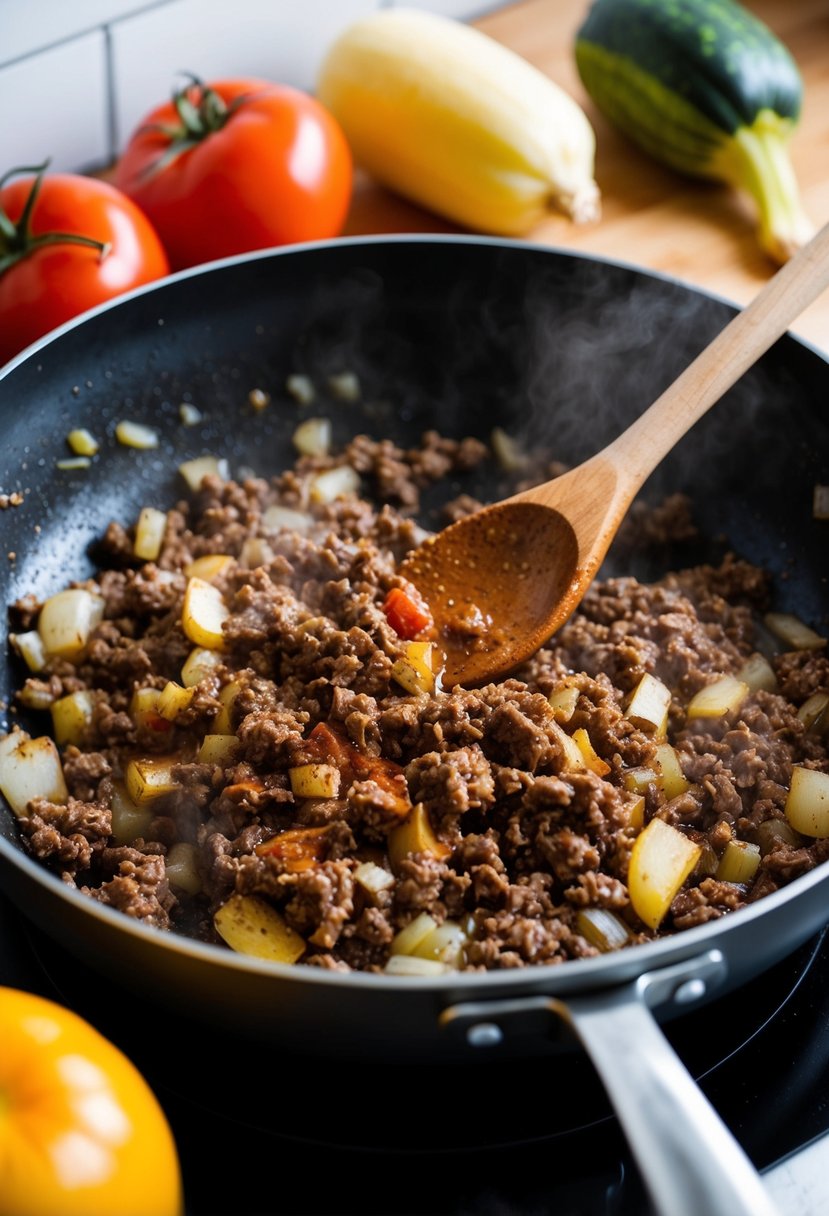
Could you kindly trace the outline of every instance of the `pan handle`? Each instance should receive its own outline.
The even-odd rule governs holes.
[[[564,997],[535,995],[510,1001],[458,1004],[442,1011],[441,1024],[465,1035],[471,1045],[498,1041],[500,1019],[518,1024],[553,1014],[570,1026],[588,1054],[603,1083],[659,1216],[782,1216],[751,1161],[697,1085],[662,1032],[651,1007],[671,1005],[685,1006],[703,997],[724,978],[726,962],[718,949],[649,973],[616,987]]]
[[[661,1216],[781,1216],[755,1168],[679,1059],[649,1009],[641,981],[608,992],[580,996],[557,1002],[559,1013],[570,1023],[599,1073],[655,1205]]]

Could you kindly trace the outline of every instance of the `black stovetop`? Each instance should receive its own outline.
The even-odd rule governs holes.
[[[593,1068],[579,1050],[539,1061],[426,1067],[396,1063],[336,1064],[298,1055],[286,1042],[216,1041],[215,1032],[164,1011],[163,1001],[152,997],[145,1005],[71,959],[0,898],[0,983],[38,992],[77,1010],[130,1056],[153,1087],[171,1122],[183,1166],[187,1216],[490,1216],[647,1216],[650,1210],[639,1176]],[[780,964],[732,994],[668,1024],[665,1033],[759,1170],[772,1166],[829,1129],[829,932],[824,931]]]

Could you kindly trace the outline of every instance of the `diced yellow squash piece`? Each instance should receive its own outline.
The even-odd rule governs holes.
[[[214,650],[202,647],[196,647],[190,654],[182,667],[181,676],[181,682],[186,687],[193,687],[203,680],[215,675],[224,662],[220,654]]]
[[[572,738],[578,747],[584,761],[585,767],[590,771],[601,777],[607,776],[612,767],[596,753],[586,729],[578,728],[573,733]]]
[[[179,784],[172,776],[172,768],[178,761],[176,757],[135,758],[128,763],[124,776],[127,792],[132,801],[139,807],[179,788]]]
[[[701,689],[693,696],[688,704],[686,714],[689,721],[702,718],[717,718],[739,709],[749,692],[749,688],[747,684],[733,676],[726,674],[719,677]]]
[[[226,766],[234,762],[239,753],[240,747],[240,741],[235,734],[213,733],[206,735],[197,754],[197,762],[202,763]]]
[[[48,656],[40,634],[34,629],[21,634],[9,633],[9,640],[14,649],[24,661],[29,670],[36,673],[42,671],[47,662]]]
[[[75,428],[67,436],[68,445],[75,455],[86,457],[94,456],[99,451],[99,445],[97,441],[87,428]]]
[[[418,946],[427,936],[437,928],[437,922],[428,912],[420,912],[412,921],[396,934],[392,941],[390,949],[392,954],[403,954],[408,955],[415,954]]]
[[[159,692],[156,703],[157,713],[166,720],[173,721],[188,707],[193,698],[195,691],[194,687],[185,687],[173,681],[168,681],[164,688]]]
[[[232,680],[221,688],[218,694],[218,698],[221,708],[211,724],[211,733],[229,735],[234,733],[234,725],[232,719],[232,712],[235,701],[242,688],[242,683],[238,680]]]
[[[134,555],[144,561],[156,561],[161,551],[167,524],[167,514],[155,508],[146,507],[141,510],[137,523],[133,549]]]
[[[675,828],[658,819],[653,819],[637,837],[630,855],[628,878],[628,888],[633,909],[642,921],[653,930],[657,929],[667,912],[671,903],[698,861],[701,848]]]
[[[690,783],[683,774],[678,754],[671,744],[661,743],[657,745],[655,761],[657,766],[657,783],[668,800],[674,798],[690,789]]]
[[[402,954],[392,954],[387,961],[384,970],[386,974],[392,975],[417,977],[422,978],[446,975],[451,969],[447,965],[432,959],[426,959],[416,955]]]
[[[648,786],[658,782],[659,774],[655,767],[639,766],[625,771],[623,777],[624,788],[634,793],[642,795],[647,791]]]
[[[296,963],[305,950],[306,944],[303,938],[290,927],[279,912],[264,900],[257,896],[234,893],[214,914],[214,925],[218,933],[230,948],[241,953],[270,961],[288,964]]]
[[[266,531],[273,533],[284,531],[293,531],[303,535],[307,534],[315,522],[311,515],[277,504],[267,507],[262,516],[262,525]]]
[[[212,584],[198,577],[190,577],[187,584],[182,612],[182,627],[188,638],[198,646],[219,651],[224,647],[223,623],[229,615],[229,611],[218,589]]]
[[[774,692],[778,685],[776,674],[768,659],[761,652],[755,652],[744,662],[737,674],[736,678],[748,686],[749,692],[764,691]]]
[[[819,770],[806,768],[800,765],[794,765],[790,787],[784,809],[786,818],[795,831],[812,838],[829,838],[829,775]]]
[[[626,711],[627,718],[636,726],[647,731],[660,730],[668,712],[671,702],[671,692],[663,682],[649,673],[645,673],[641,678],[631,694]]]
[[[121,420],[116,424],[115,433],[118,442],[125,446],[143,450],[156,448],[159,442],[157,433],[151,427],[129,420]]]
[[[562,771],[584,771],[587,767],[581,750],[577,742],[560,727],[556,721],[548,722],[548,728],[558,741],[562,749],[563,755]]]
[[[296,797],[311,798],[336,798],[339,792],[341,777],[339,769],[335,766],[322,763],[310,763],[290,768],[288,773],[292,791]]]
[[[639,794],[634,797],[633,801],[629,804],[628,815],[628,823],[629,827],[635,830],[640,830],[644,825],[645,808],[646,802],[644,794]]]
[[[55,742],[47,736],[33,738],[24,731],[13,731],[0,739],[0,790],[15,814],[19,816],[25,815],[28,804],[33,798],[44,798],[53,803],[64,804],[69,797],[58,752]]]
[[[128,845],[140,837],[147,838],[155,813],[151,808],[146,805],[140,807],[131,800],[123,781],[114,781],[111,799],[111,834],[116,844]]]
[[[769,613],[764,616],[764,621],[768,629],[789,648],[793,650],[805,650],[816,649],[826,646],[827,639],[817,633],[794,615],[785,613]]]
[[[264,538],[258,537],[248,537],[243,543],[239,557],[239,563],[242,568],[247,570],[256,569],[266,565],[273,559],[274,555],[272,548]]]
[[[102,597],[82,588],[70,588],[57,593],[45,601],[41,608],[38,620],[38,631],[47,654],[75,660],[84,650],[92,632],[102,619],[104,611],[104,601]]]
[[[388,835],[387,842],[388,855],[393,871],[397,873],[403,860],[408,856],[419,853],[425,853],[439,860],[443,860],[451,854],[451,848],[437,838],[425,807],[422,803],[418,802],[413,807],[403,822],[392,828]]]
[[[189,577],[197,577],[209,582],[232,564],[234,560],[232,556],[225,554],[207,554],[195,559],[185,567],[185,574]]]
[[[171,887],[191,895],[198,894],[202,887],[202,882],[198,864],[198,851],[193,844],[185,842],[178,842],[169,849],[165,859],[166,874]]]
[[[228,465],[226,460],[209,455],[205,455],[182,463],[178,466],[178,470],[190,489],[195,492],[200,489],[203,479],[207,476],[215,476],[224,482],[228,477]]]
[[[50,707],[53,724],[53,731],[56,742],[60,745],[81,743],[86,730],[92,719],[94,700],[92,694],[86,690],[79,690],[54,701]]]
[[[435,677],[431,665],[432,643],[426,642],[408,642],[405,648],[405,657],[396,660],[392,665],[392,676],[409,694],[416,695],[421,693],[433,694],[435,686]]]
[[[750,882],[758,869],[761,857],[760,845],[754,843],[740,840],[732,839],[726,845],[716,870],[716,878],[724,882],[741,883]]]

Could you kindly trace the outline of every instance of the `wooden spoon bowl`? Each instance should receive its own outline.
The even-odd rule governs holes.
[[[472,514],[430,538],[403,561],[399,573],[416,587],[431,609],[442,654],[441,686],[479,685],[508,674],[544,644],[576,608],[594,578],[630,504],[648,476],[685,433],[752,366],[829,283],[829,223],[783,267],[639,418],[605,449],[566,474]]]

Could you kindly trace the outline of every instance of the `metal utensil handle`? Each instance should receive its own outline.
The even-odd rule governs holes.
[[[571,1025],[599,1073],[658,1212],[662,1216],[781,1216],[749,1158],[691,1077],[659,1027],[636,983],[609,992],[559,1000],[559,1011]]]

